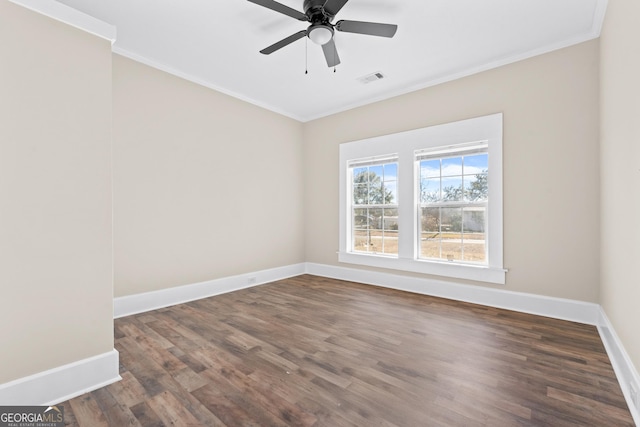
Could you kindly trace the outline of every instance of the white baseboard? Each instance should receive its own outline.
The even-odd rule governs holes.
[[[480,286],[467,285],[422,278],[314,263],[302,263],[265,270],[198,283],[116,298],[114,300],[114,317],[117,318],[149,311],[255,286],[307,273],[314,275],[368,284],[416,293],[440,297],[544,316],[594,325],[598,323],[599,304],[532,294],[522,293]]]
[[[368,284],[405,291],[511,310],[587,324],[597,325],[599,304],[511,291],[480,286],[467,285],[422,278],[383,273],[366,270],[311,263],[306,263],[306,270],[308,274]]]
[[[53,405],[94,390],[120,380],[119,371],[119,354],[115,349],[106,353],[78,361],[0,385],[0,406],[28,406]]]
[[[636,389],[640,394],[640,376],[637,371],[617,334],[601,306],[599,309],[599,321],[597,326],[601,338],[605,347],[630,410],[636,424],[640,427],[640,409],[631,401],[630,384],[634,384]]]
[[[114,318],[117,318],[140,313],[200,299],[251,287],[299,275],[305,273],[305,264],[301,263],[287,266],[264,270],[187,285],[122,297],[114,298]]]

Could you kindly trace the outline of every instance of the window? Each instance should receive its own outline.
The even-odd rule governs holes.
[[[502,113],[488,116],[343,144],[340,148],[340,239],[339,261],[343,262],[495,283],[505,283],[502,248]]]
[[[398,224],[397,201],[397,164],[396,159],[390,159],[386,161],[375,160],[350,162],[350,169],[352,200],[351,207],[351,250],[355,252],[394,255],[398,255]]]
[[[419,171],[419,208],[417,213],[419,220],[419,235],[418,258],[429,259],[475,263],[486,265],[487,259],[486,231],[488,198],[488,151],[486,142],[481,143],[463,144],[443,150],[421,150],[416,155]]]

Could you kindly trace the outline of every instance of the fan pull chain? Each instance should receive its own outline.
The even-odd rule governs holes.
[[[337,48],[335,44],[335,33],[333,37],[334,47],[334,64],[334,68],[333,72],[336,73],[336,64]]]
[[[309,74],[308,73],[308,37],[305,37],[305,75]]]

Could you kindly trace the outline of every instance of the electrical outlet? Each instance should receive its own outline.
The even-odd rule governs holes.
[[[249,285],[256,284],[257,280],[258,279],[254,276],[255,277],[249,277],[248,279],[248,283]]]
[[[633,384],[635,383],[630,383],[629,385],[631,401],[636,407],[637,408],[639,407],[638,394],[638,390],[637,385]]]

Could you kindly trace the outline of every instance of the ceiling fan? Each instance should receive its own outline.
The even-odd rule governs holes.
[[[334,24],[330,23],[348,0],[304,0],[303,7],[304,13],[298,11],[273,0],[247,0],[249,1],[291,17],[301,21],[311,22],[308,28],[283,39],[260,51],[260,53],[268,55],[306,36],[313,42],[322,46],[324,54],[328,67],[334,67],[340,63],[334,40],[334,31],[363,34],[390,38],[394,36],[398,25],[357,21],[341,20]]]

